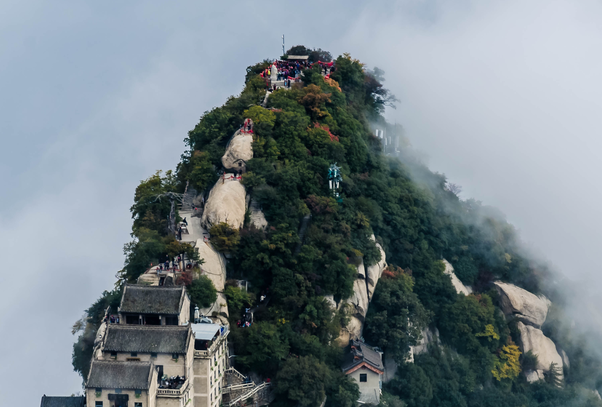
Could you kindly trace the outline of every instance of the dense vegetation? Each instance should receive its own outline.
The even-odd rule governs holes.
[[[383,147],[370,128],[375,123],[402,138],[400,127],[387,124],[382,117],[384,109],[396,100],[382,85],[382,70],[370,70],[347,54],[335,59],[336,70],[326,81],[317,67],[303,71],[303,85],[273,92],[266,108],[259,106],[265,95],[265,82],[259,75],[269,64],[268,60],[247,68],[244,91],[221,106],[205,112],[186,140],[188,147],[175,173],[156,174],[138,186],[132,211],[134,241],[125,246],[126,263],[118,275],[120,282],[133,281],[153,262],[190,250],[168,235],[165,222],[170,203],[156,197],[171,191],[182,191],[187,181],[199,191],[205,191],[215,183],[228,140],[248,116],[255,122],[253,157],[242,180],[248,191],[260,205],[270,225],[264,232],[247,223],[239,232],[220,224],[211,230],[213,245],[229,253],[228,278],[243,278],[251,281],[251,296],[229,283],[226,290],[238,367],[274,379],[277,405],[318,405],[328,395],[327,406],[354,406],[359,389],[340,372],[341,349],[335,340],[348,318],[344,311],[334,311],[323,297],[331,294],[337,302],[350,296],[359,264],[372,265],[381,259],[372,235],[384,248],[389,266],[379,282],[366,319],[364,334],[368,342],[381,347],[401,365],[396,378],[386,385],[383,406],[539,406],[602,405],[590,390],[602,385],[599,361],[584,354],[582,343],[570,336],[560,314],[544,329],[575,361],[565,373],[566,382],[558,388],[553,379],[529,385],[520,372],[534,360],[518,351],[516,322],[504,319],[490,282],[500,279],[539,293],[548,270],[524,257],[516,233],[500,213],[473,200],[462,201],[442,174],[432,173],[413,158],[406,142],[397,157],[383,154]],[[74,346],[74,367],[85,376],[90,357],[86,341],[93,340],[100,310],[120,295],[118,290],[105,294],[87,311],[87,328]],[[422,327],[438,327],[443,342],[406,364],[409,347],[417,344]],[[251,328],[235,328],[241,308],[252,304],[262,293],[270,296],[269,306],[258,308]],[[476,290],[474,296],[458,295],[443,271],[443,257],[453,263],[458,277]],[[332,198],[327,183],[328,166],[335,161],[342,169],[341,199]],[[194,295],[212,290],[202,283],[188,282]],[[330,53],[314,49],[312,59],[328,60]],[[289,54],[307,53],[305,47],[294,47]],[[302,237],[299,231],[305,221],[308,227]]]

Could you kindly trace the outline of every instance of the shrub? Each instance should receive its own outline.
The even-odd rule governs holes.
[[[211,280],[206,276],[202,275],[197,279],[193,280],[188,289],[189,293],[191,297],[191,302],[197,305],[202,308],[210,307],[217,299],[217,291]]]
[[[210,229],[210,240],[211,244],[215,247],[215,249],[221,252],[233,252],[235,248],[236,248],[240,241],[239,231],[230,227],[227,223],[223,222],[216,225],[213,225]]]

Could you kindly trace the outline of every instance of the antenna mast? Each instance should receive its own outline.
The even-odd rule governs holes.
[[[282,36],[282,55],[285,55],[285,42],[284,33]]]

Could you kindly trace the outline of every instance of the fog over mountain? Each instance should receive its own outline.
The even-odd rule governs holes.
[[[233,1],[226,10],[219,4],[110,1],[92,4],[70,1],[50,4],[9,0],[0,4],[0,120],[2,124],[0,234],[4,260],[4,292],[0,299],[0,344],[5,351],[0,359],[0,405],[37,405],[41,396],[81,392],[81,379],[71,368],[72,324],[104,289],[110,289],[123,262],[122,247],[130,238],[130,213],[135,186],[158,169],[174,169],[183,148],[182,141],[202,113],[242,90],[245,67],[262,59],[280,57],[282,33],[288,46],[299,44],[330,50],[334,56],[346,52],[386,71],[386,85],[400,100],[396,110],[388,111],[388,120],[402,123],[413,146],[426,155],[429,166],[463,187],[462,197],[477,199],[501,209],[533,248],[571,280],[586,281],[590,290],[599,287],[598,252],[602,222],[599,206],[599,133],[602,127],[599,117],[602,57],[596,52],[602,39],[602,4],[593,1],[501,2],[385,1],[368,5],[351,1],[288,3],[271,13],[267,4]]]

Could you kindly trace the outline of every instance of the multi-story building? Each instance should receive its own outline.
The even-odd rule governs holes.
[[[109,325],[105,335],[105,339],[101,345],[99,358],[104,360],[152,362],[158,374],[160,382],[164,377],[182,377],[187,378],[191,376],[192,370],[194,341],[191,326],[151,326],[129,325]],[[185,386],[181,386],[183,392],[189,386],[187,381]]]
[[[228,362],[227,336],[229,332],[227,326],[211,323],[190,324],[189,320],[190,301],[183,287],[155,287],[128,285],[124,290],[119,310],[120,324],[111,324],[107,320],[99,330],[92,364],[86,386],[87,407],[217,407],[221,404],[222,385]]]
[[[195,337],[194,352],[194,406],[205,406],[212,407],[219,406],[221,402],[223,380],[228,363],[228,352],[227,341],[228,331],[227,327],[214,324],[193,324],[192,329]]]

